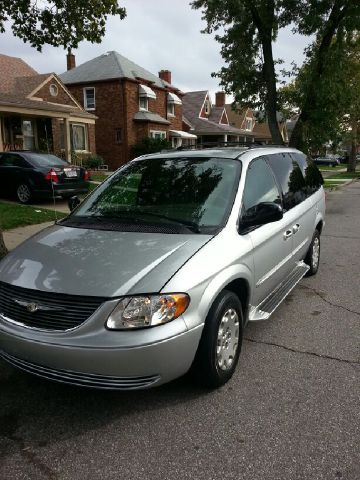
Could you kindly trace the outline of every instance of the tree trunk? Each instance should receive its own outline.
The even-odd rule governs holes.
[[[357,123],[355,120],[352,124],[351,144],[351,148],[348,165],[347,170],[347,172],[351,173],[355,173],[356,167],[357,144]]]
[[[3,239],[3,235],[1,229],[0,230],[0,261],[8,252]]]
[[[277,120],[277,97],[276,78],[272,47],[272,38],[275,6],[273,1],[268,1],[266,12],[263,11],[261,16],[254,2],[249,2],[249,7],[251,11],[254,23],[258,30],[262,46],[264,63],[263,68],[263,73],[267,91],[265,107],[267,120],[272,138],[273,144],[281,145],[284,143]]]
[[[282,145],[284,142],[279,127],[277,119],[277,98],[276,81],[272,47],[271,32],[264,35],[261,34],[264,59],[264,73],[267,90],[266,101],[266,115],[269,126],[269,128],[272,138],[272,142],[276,145]]]

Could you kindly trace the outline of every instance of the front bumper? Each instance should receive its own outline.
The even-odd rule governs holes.
[[[37,333],[24,328],[8,326],[0,318],[0,356],[6,361],[19,368],[35,375],[60,382],[96,388],[125,390],[147,388],[165,383],[186,373],[192,364],[202,332],[202,324],[191,330],[182,327],[184,321],[180,318],[168,324],[153,328],[151,334],[153,341],[142,345],[135,341],[133,345],[115,346],[114,337],[125,332],[104,332],[111,340],[108,344],[104,343],[104,335],[100,337],[97,343],[94,337],[90,343],[94,344],[99,343],[99,346],[90,345],[85,341],[77,346],[75,341],[67,342],[63,334],[63,339],[60,343],[56,334],[47,335],[48,338],[35,337]],[[170,324],[178,322],[178,333],[168,338]],[[132,331],[132,338],[140,340],[144,335],[144,330]]]

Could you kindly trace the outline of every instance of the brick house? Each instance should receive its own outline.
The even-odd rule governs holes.
[[[268,123],[264,119],[264,115],[260,112],[256,113],[250,108],[233,108],[233,104],[226,104],[225,108],[231,125],[244,131],[243,141],[252,142],[272,143],[272,138]],[[283,116],[279,112],[277,115],[280,132],[285,143],[288,142],[287,124]]]
[[[226,97],[224,92],[217,92],[216,97],[215,104],[212,103],[209,91],[196,91],[184,93],[183,101],[183,128],[197,136],[199,145],[206,143],[225,143],[242,141],[245,132],[242,130],[231,125],[228,116],[225,103]]]
[[[17,149],[28,150],[46,151],[62,155],[70,162],[72,151],[83,154],[95,153],[95,116],[83,109],[55,73],[39,74],[21,59],[0,54],[0,151]]]
[[[59,76],[76,99],[86,110],[95,114],[97,118],[96,141],[97,153],[103,157],[104,161],[113,170],[131,159],[132,147],[146,137],[165,138],[172,142],[173,147],[177,147],[196,137],[182,130],[182,92],[171,84],[171,71],[163,70],[156,76],[118,53],[112,50],[77,67],[76,68],[74,55],[70,53],[67,57],[67,71]]]

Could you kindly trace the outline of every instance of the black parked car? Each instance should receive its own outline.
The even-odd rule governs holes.
[[[340,164],[340,160],[338,158],[334,157],[318,157],[313,160],[315,164],[320,165],[325,165],[333,167],[335,167]]]
[[[1,195],[16,195],[17,199],[22,203],[28,203],[36,197],[41,198],[51,197],[57,195],[67,198],[80,193],[87,193],[89,189],[89,174],[84,168],[70,165],[65,161],[55,155],[42,153],[37,153],[26,151],[15,151],[13,152],[4,152],[0,153],[0,191]]]

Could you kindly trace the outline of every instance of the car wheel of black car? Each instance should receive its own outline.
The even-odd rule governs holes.
[[[16,192],[17,199],[18,199],[20,203],[26,204],[30,202],[32,198],[32,193],[31,189],[27,183],[22,183],[18,185]]]
[[[202,335],[192,368],[193,375],[198,382],[208,387],[215,388],[225,384],[232,376],[237,365],[241,349],[242,339],[243,316],[241,304],[237,296],[231,291],[223,290],[216,299],[210,310],[206,319],[204,329]]]
[[[311,276],[316,274],[318,270],[320,261],[320,234],[318,230],[315,230],[315,232],[307,254],[304,261],[310,268],[305,276]]]

